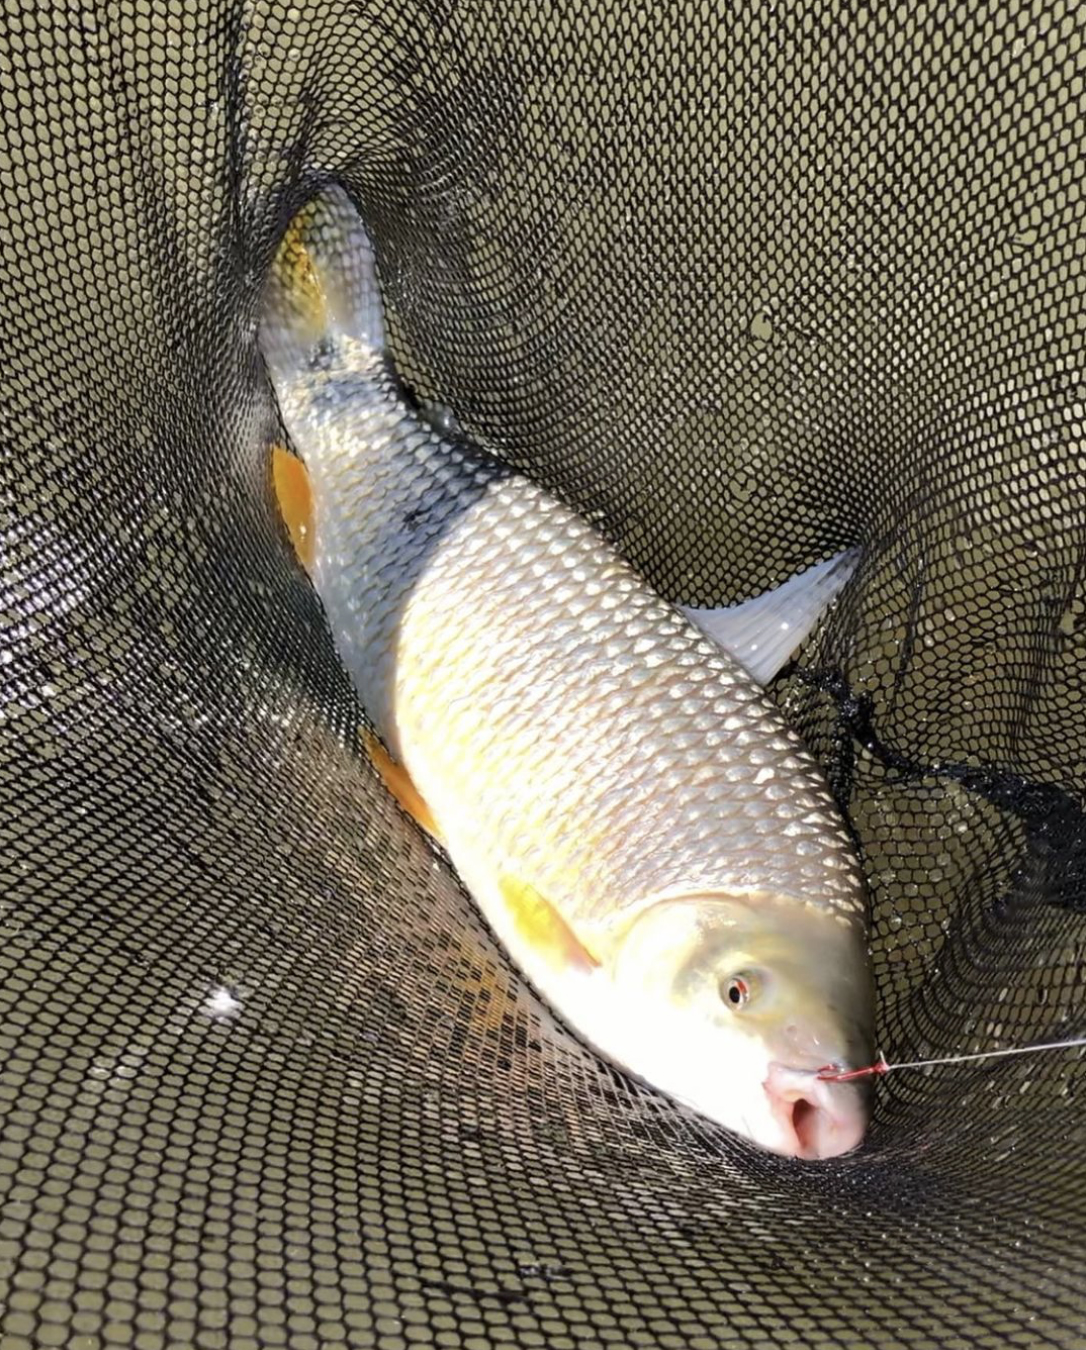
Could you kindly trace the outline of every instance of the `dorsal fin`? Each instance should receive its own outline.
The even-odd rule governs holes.
[[[715,641],[760,683],[765,684],[779,671],[813,629],[856,571],[860,556],[859,548],[851,548],[796,575],[775,588],[740,604],[716,609],[679,606],[683,613],[703,632]]]

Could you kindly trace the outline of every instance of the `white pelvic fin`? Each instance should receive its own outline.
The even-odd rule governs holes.
[[[696,608],[680,606],[681,610],[701,631],[714,640],[760,683],[765,684],[779,671],[808,635],[855,572],[860,556],[860,548],[853,547],[792,577],[774,589],[737,605],[721,608]]]

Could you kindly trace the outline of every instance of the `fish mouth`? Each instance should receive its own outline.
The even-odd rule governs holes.
[[[772,1062],[763,1086],[769,1100],[772,1116],[780,1131],[780,1140],[775,1152],[807,1160],[825,1159],[839,1156],[853,1150],[865,1136],[868,1120],[867,1093],[857,1084],[825,1081],[818,1077],[819,1069],[800,1069]]]

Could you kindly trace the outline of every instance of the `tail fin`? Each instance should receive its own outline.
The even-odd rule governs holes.
[[[331,340],[351,338],[379,359],[384,347],[385,333],[373,246],[354,205],[342,189],[333,186],[314,198],[291,221],[280,243],[265,284],[261,307],[259,344],[274,379],[289,379],[305,368],[317,347]]]

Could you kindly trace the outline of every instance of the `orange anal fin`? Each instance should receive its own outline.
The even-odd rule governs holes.
[[[378,772],[384,784],[401,808],[435,839],[440,840],[440,832],[429,809],[406,770],[393,759],[374,733],[364,729],[361,734],[362,741],[367,753]]]
[[[278,443],[273,449],[273,481],[279,510],[298,559],[306,571],[310,570],[313,559],[313,504],[308,472],[300,460]]]
[[[599,966],[599,962],[580,941],[554,906],[529,884],[503,875],[498,881],[503,899],[519,935],[554,968],[561,970],[581,970],[587,973]]]

